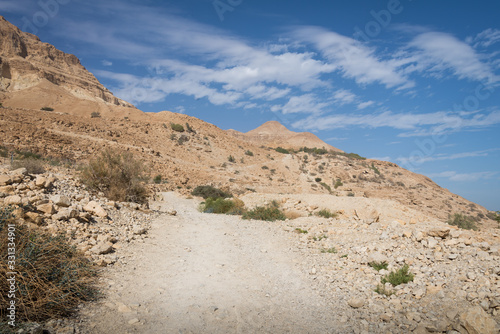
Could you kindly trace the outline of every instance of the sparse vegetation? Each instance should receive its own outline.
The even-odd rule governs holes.
[[[34,153],[30,151],[23,151],[15,150],[15,158],[18,159],[41,159],[42,157],[40,154]]]
[[[231,155],[229,155],[228,160],[229,162],[234,163],[236,162],[235,158]]]
[[[370,167],[377,175],[380,175],[381,174],[377,167],[375,166],[373,162],[372,163]]]
[[[370,266],[376,270],[378,271],[383,270],[381,269],[387,270],[388,266],[388,263],[384,261],[385,262],[370,262],[369,265]]]
[[[339,178],[335,181],[334,188],[337,189],[339,187],[343,186],[343,184],[340,178]]]
[[[325,235],[321,235],[319,236],[314,236],[313,239],[315,241],[320,241],[324,239],[326,239],[329,237]]]
[[[337,252],[336,248],[334,247],[332,247],[327,249],[323,249],[322,248],[321,253],[325,253],[336,254]]]
[[[251,219],[269,221],[286,220],[285,214],[280,210],[279,205],[276,201],[272,201],[269,205],[265,206],[260,206],[246,212],[242,216],[243,219]]]
[[[15,224],[16,262],[15,274],[16,284],[16,321],[18,326],[24,321],[44,321],[71,315],[81,303],[98,297],[98,291],[95,287],[96,272],[88,259],[67,242],[63,236],[54,236],[30,229],[26,225],[14,223],[10,208],[0,208],[0,317],[5,320],[8,312],[10,284],[8,280],[13,276],[7,273],[13,271],[8,266],[8,248],[13,232],[8,228],[8,224]],[[0,332],[8,331],[0,325]]]
[[[244,210],[244,204],[241,200],[237,199],[208,198],[200,205],[200,210],[205,213],[226,214],[242,214]]]
[[[183,126],[179,124],[174,123],[170,123],[171,128],[173,131],[180,132],[184,132],[185,130]]]
[[[329,210],[327,209],[323,209],[315,213],[315,215],[320,217],[327,218],[332,218],[337,217],[337,213],[333,213]]]
[[[91,114],[91,118],[100,118],[101,116],[100,112],[92,112]]]
[[[212,198],[212,199],[223,198],[221,199],[228,198],[232,197],[234,196],[230,193],[226,192],[222,190],[209,185],[204,185],[206,186],[198,186],[192,191],[192,195],[201,197],[205,199]]]
[[[275,147],[275,151],[279,153],[285,154],[289,154],[290,152],[290,151],[281,147],[277,147],[276,149]]]
[[[270,169],[269,168],[268,166],[262,166],[261,169],[266,170]]]
[[[332,190],[330,186],[324,182],[320,182],[321,187],[322,186],[327,190],[328,190],[329,193],[332,193]]]
[[[41,110],[44,111],[54,111],[54,108],[48,107],[42,107]]]
[[[350,192],[346,194],[348,195],[346,196],[350,197],[354,197],[356,195],[352,192]]]
[[[477,226],[470,216],[466,216],[465,214],[457,213],[456,213],[452,216],[450,215],[448,219],[447,224],[459,227],[460,228],[470,230],[478,230]]]
[[[323,155],[329,153],[327,152],[329,151],[324,148],[315,148],[317,147],[311,148],[303,147],[299,149],[299,152],[303,152],[308,153],[315,155]]]
[[[306,230],[304,230],[300,228],[296,228],[295,231],[300,234],[306,234],[309,232]]]
[[[248,149],[245,153],[245,155],[250,156],[254,156],[253,152],[249,150]]]
[[[111,200],[141,203],[145,203],[147,199],[147,191],[143,184],[144,177],[144,167],[141,162],[135,159],[131,153],[115,153],[109,149],[102,152],[96,157],[90,161],[88,165],[84,167],[81,175],[81,179],[84,184],[92,190],[102,192]]]
[[[28,158],[20,160],[16,160],[12,163],[12,167],[13,169],[26,168],[26,171],[30,174],[41,174],[45,172],[45,169],[41,160],[39,159],[29,158]]]
[[[393,271],[388,274],[381,279],[381,284],[385,285],[385,283],[390,283],[393,287],[397,286],[401,284],[405,284],[411,281],[415,278],[413,274],[409,272],[409,267],[406,263],[405,265],[396,271]]]
[[[177,140],[177,141],[179,145],[183,145],[185,142],[189,141],[189,136],[182,134]]]
[[[162,176],[163,175],[160,174],[156,175],[153,179],[153,183],[158,184],[162,183]]]
[[[322,178],[317,177],[316,179],[315,177],[315,182],[321,182],[322,180]]]

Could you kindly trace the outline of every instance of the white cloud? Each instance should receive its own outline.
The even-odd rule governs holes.
[[[409,131],[399,135],[402,137],[417,136],[427,136],[435,134],[442,134],[469,128],[480,128],[500,124],[500,111],[495,111],[488,113],[457,113],[440,111],[440,112],[416,114],[404,113],[395,113],[387,111],[382,113],[372,114],[362,114],[358,115],[342,114],[323,116],[319,116],[313,115],[303,120],[298,121],[293,124],[294,128],[299,128],[307,130],[327,130],[350,127],[375,128],[387,127],[402,130]]]
[[[272,106],[271,111],[275,112],[280,111],[284,114],[297,113],[307,113],[318,114],[324,111],[324,109],[330,104],[326,103],[318,102],[319,99],[313,94],[305,94],[307,95],[295,96],[291,97],[287,103],[283,106]]]
[[[488,171],[484,172],[464,173],[459,173],[455,171],[446,171],[440,173],[426,174],[431,178],[445,178],[451,181],[462,182],[466,182],[477,181],[481,179],[488,180],[493,178],[497,176],[500,172],[494,172]]]
[[[107,60],[102,60],[102,62],[101,62],[103,66],[107,66],[108,67],[113,65],[113,63],[111,61]]]
[[[362,102],[358,104],[357,109],[360,110],[364,109],[374,104],[376,102],[369,100],[371,101]]]
[[[333,96],[334,100],[341,105],[353,103],[357,98],[357,96],[350,91],[348,90],[343,89],[336,91]]]
[[[438,77],[443,77],[446,70],[450,70],[460,79],[467,79],[479,81],[497,82],[500,78],[495,75],[491,68],[487,63],[483,62],[479,54],[468,44],[459,40],[450,34],[438,32],[426,32],[415,37],[408,45],[409,49],[413,49],[407,56],[400,58],[400,65],[404,64],[408,65],[407,72],[416,71],[420,71],[429,72]]]
[[[489,28],[476,35],[478,36],[476,36],[471,42],[475,44],[472,45],[476,48],[480,47],[484,47],[485,48],[497,43],[500,42],[500,30],[496,29]]]
[[[378,82],[384,85],[388,88],[399,87],[400,89],[413,87],[414,83],[403,75],[398,70],[398,65],[393,62],[380,59],[375,52],[376,50],[368,47],[357,40],[317,27],[299,27],[294,30],[293,35],[304,43],[312,43],[345,77],[354,79],[359,84],[370,84]]]

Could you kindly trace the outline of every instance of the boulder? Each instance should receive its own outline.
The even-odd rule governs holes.
[[[480,306],[475,306],[462,313],[460,317],[460,322],[463,327],[467,330],[469,334],[498,334],[498,329],[496,323]]]
[[[360,308],[364,306],[365,304],[365,300],[360,298],[353,298],[349,300],[348,299],[348,304],[353,308]]]
[[[53,205],[50,203],[45,203],[47,204],[42,204],[37,206],[37,210],[49,215],[51,215],[55,213],[55,209]]]
[[[108,216],[107,212],[96,202],[94,201],[90,201],[83,209],[88,212],[97,216],[100,217],[104,218]]]
[[[113,251],[113,244],[110,242],[101,242],[99,243],[90,249],[90,253],[91,252],[97,255],[102,255],[110,253]]]
[[[9,185],[12,183],[12,180],[10,176],[6,175],[0,175],[0,186],[4,186]]]
[[[4,205],[21,205],[22,203],[22,199],[20,196],[16,195],[11,195],[13,196],[9,196],[4,199]]]
[[[62,207],[68,207],[71,205],[71,201],[70,200],[67,196],[61,195],[54,195],[56,196],[52,196],[50,199],[54,204],[59,206]]]
[[[35,186],[39,188],[45,188],[45,185],[47,181],[47,178],[43,176],[39,175],[38,175],[35,180]]]
[[[450,233],[450,228],[444,227],[437,227],[439,228],[435,228],[427,232],[427,235],[433,237],[438,237],[443,239],[447,237]]]

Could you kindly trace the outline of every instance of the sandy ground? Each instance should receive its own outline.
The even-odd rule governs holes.
[[[114,266],[106,271],[103,281],[106,298],[100,302],[83,310],[84,325],[90,333],[330,333],[342,333],[333,305],[329,304],[315,290],[308,274],[299,268],[300,261],[305,261],[293,246],[290,233],[284,232],[278,225],[254,221],[243,221],[239,217],[198,213],[195,201],[181,199],[170,193],[165,193],[162,209],[176,208],[178,214],[174,217],[164,215],[154,222],[145,243],[133,244],[120,251],[126,255],[126,264]]]

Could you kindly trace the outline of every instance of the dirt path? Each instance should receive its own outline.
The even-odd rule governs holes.
[[[238,217],[220,215],[202,214],[198,212],[194,201],[181,199],[170,193],[165,193],[164,209],[173,208],[178,212],[177,217],[163,216],[154,222],[146,242],[134,244],[120,251],[127,256],[127,264],[110,268],[105,275],[107,299],[83,312],[89,331],[96,333],[305,333],[340,333],[334,312],[314,289],[309,275],[299,269],[298,263],[303,260],[291,245],[290,235],[270,223],[243,221]]]

